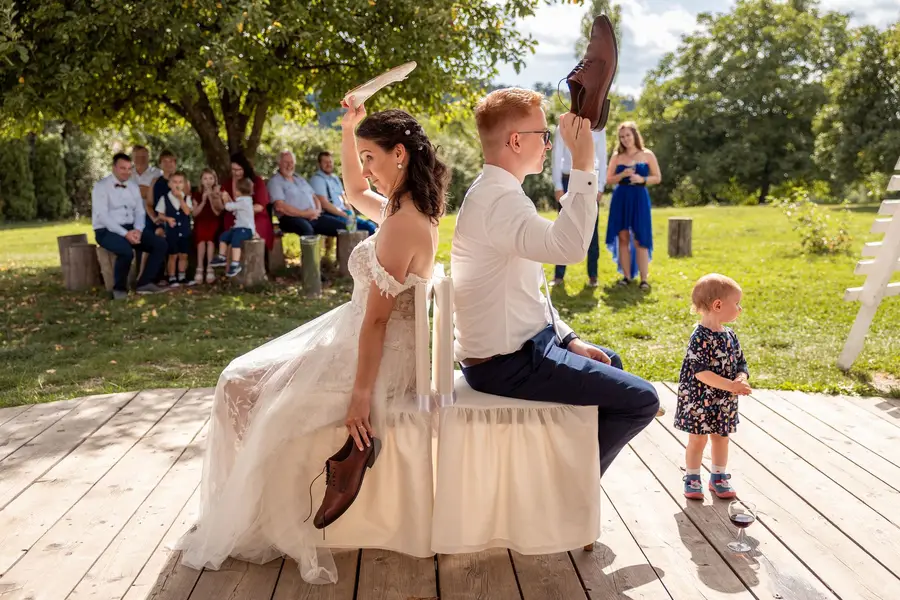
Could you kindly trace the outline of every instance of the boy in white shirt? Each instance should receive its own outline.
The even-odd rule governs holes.
[[[227,263],[226,248],[230,244],[232,248],[231,262],[225,276],[233,277],[239,274],[242,270],[240,262],[241,254],[241,244],[245,241],[256,237],[255,220],[252,197],[253,183],[250,179],[245,178],[236,183],[236,189],[239,195],[233,202],[229,202],[224,205],[225,210],[233,212],[235,217],[234,225],[220,237],[219,254],[210,262],[209,267],[224,267]]]

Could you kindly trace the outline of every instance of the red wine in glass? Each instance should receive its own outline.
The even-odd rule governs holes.
[[[733,501],[729,504],[728,511],[729,518],[732,523],[738,530],[738,534],[737,539],[727,545],[729,550],[736,553],[746,553],[752,550],[751,546],[745,542],[745,529],[755,522],[756,518],[756,507],[753,503],[738,499]]]

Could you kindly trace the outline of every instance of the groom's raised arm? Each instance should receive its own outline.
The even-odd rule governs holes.
[[[512,196],[498,198],[487,213],[486,228],[495,247],[507,253],[545,264],[574,264],[585,259],[596,222],[598,210],[597,200],[598,186],[596,173],[571,170],[568,191],[560,200],[562,208],[557,219],[553,222],[541,216],[530,199],[522,193]]]

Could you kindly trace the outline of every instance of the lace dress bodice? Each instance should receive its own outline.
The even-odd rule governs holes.
[[[414,274],[408,274],[405,282],[401,283],[388,273],[378,261],[376,254],[377,233],[358,244],[352,252],[348,262],[348,268],[353,279],[354,284],[351,303],[355,308],[364,312],[371,283],[374,282],[384,295],[396,297],[392,318],[409,319],[415,319],[415,285],[426,282],[424,278]]]

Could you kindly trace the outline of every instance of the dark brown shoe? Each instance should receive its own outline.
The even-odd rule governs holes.
[[[334,522],[345,513],[355,500],[361,488],[366,469],[372,467],[381,449],[381,441],[375,437],[371,438],[371,445],[360,451],[357,447],[353,438],[349,436],[347,441],[341,449],[326,461],[326,488],[323,501],[314,519],[314,526],[319,529],[323,529]]]
[[[600,130],[605,127],[609,116],[610,104],[608,96],[617,67],[617,42],[612,24],[606,15],[600,15],[594,19],[589,42],[584,57],[567,77],[572,105],[571,112],[590,121],[592,130]]]

